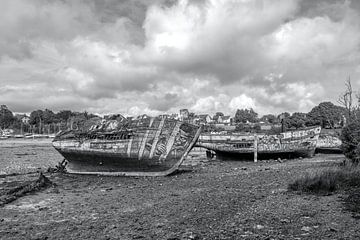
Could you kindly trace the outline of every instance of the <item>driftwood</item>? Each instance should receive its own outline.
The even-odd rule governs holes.
[[[54,167],[49,167],[47,170],[48,173],[64,173],[68,172],[66,170],[67,161],[68,160],[64,159],[60,162],[58,162],[58,164]]]
[[[48,178],[41,173],[40,172],[38,179],[37,179],[33,181],[26,182],[26,183],[14,188],[8,189],[1,193],[0,200],[0,207],[4,206],[4,205],[14,201],[22,196],[26,195],[26,194],[38,191],[54,185]]]

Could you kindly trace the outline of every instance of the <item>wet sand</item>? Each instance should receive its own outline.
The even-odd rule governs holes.
[[[184,165],[178,173],[168,177],[150,178],[103,177],[62,174],[45,174],[56,186],[20,198],[0,208],[0,239],[223,239],[356,239],[360,237],[360,222],[344,209],[342,204],[343,192],[327,196],[302,195],[286,191],[288,183],[308,172],[314,172],[334,167],[345,158],[341,155],[317,155],[311,159],[295,159],[282,162],[270,161],[254,162],[206,160],[204,152],[193,152],[187,159]],[[14,141],[0,142],[0,167],[2,173],[26,172],[44,170],[62,160],[61,156],[52,148],[49,140]],[[0,191],[13,182],[37,178],[37,173],[14,176],[0,177]]]

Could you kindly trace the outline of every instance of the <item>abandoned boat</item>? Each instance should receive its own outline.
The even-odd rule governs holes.
[[[342,153],[342,151],[341,146],[342,142],[338,136],[336,136],[328,134],[320,134],[319,137],[316,147],[316,152],[319,153],[330,153],[328,154]]]
[[[197,146],[206,148],[211,151],[215,152],[217,158],[224,159],[228,158],[233,159],[253,159],[255,156],[259,159],[272,159],[298,157],[312,157],[314,154],[317,142],[322,127],[314,127],[300,130],[284,132],[277,135],[261,134],[238,134],[234,133],[218,134],[201,134],[198,141]]]
[[[149,118],[127,121],[120,121],[112,120],[93,126],[88,130],[84,131],[76,130],[70,130],[59,133],[53,140],[53,146],[68,162],[66,167],[68,172],[72,173],[117,176],[164,176],[172,173],[178,168],[195,144],[201,132],[201,127],[172,119],[166,118]]]

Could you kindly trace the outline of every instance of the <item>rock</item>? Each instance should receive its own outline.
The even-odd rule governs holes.
[[[180,240],[180,238],[175,236],[167,238],[167,240]]]
[[[256,225],[255,228],[259,230],[264,229],[264,226],[262,225]]]
[[[290,220],[288,219],[281,219],[280,222],[283,223],[290,223]]]
[[[336,228],[332,227],[331,227],[328,229],[332,232],[338,232],[338,230]]]
[[[302,231],[306,231],[307,232],[311,231],[311,227],[305,226],[304,225],[301,229]]]
[[[200,237],[194,233],[192,232],[188,232],[183,235],[183,239],[193,240],[197,240],[201,238]]]
[[[241,170],[247,170],[247,167],[242,167]]]
[[[132,239],[143,239],[146,237],[142,235],[137,235],[132,237],[134,238]]]

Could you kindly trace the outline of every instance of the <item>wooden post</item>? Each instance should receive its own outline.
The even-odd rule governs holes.
[[[258,148],[258,141],[257,134],[255,134],[254,137],[254,160],[255,164],[257,162]]]

